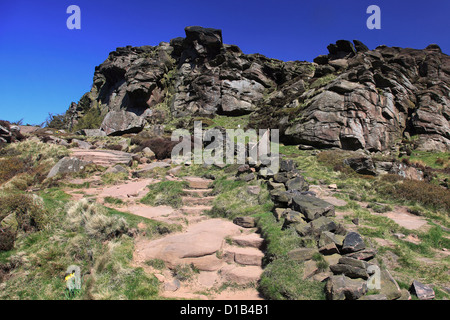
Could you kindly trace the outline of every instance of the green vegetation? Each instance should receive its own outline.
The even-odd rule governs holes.
[[[322,87],[335,79],[336,79],[336,75],[333,74],[329,74],[322,77],[315,80],[315,81],[311,83],[310,88],[311,89],[319,88]]]
[[[73,264],[81,267],[83,284],[82,289],[73,299],[157,299],[159,283],[156,278],[146,275],[142,269],[131,267],[130,263],[134,249],[133,239],[127,235],[129,228],[139,223],[144,223],[150,229],[157,229],[154,221],[109,209],[85,200],[78,202],[67,202],[67,195],[56,189],[48,189],[41,194],[43,200],[40,204],[45,207],[48,222],[33,232],[19,232],[14,249],[0,254],[0,265],[7,263],[13,266],[7,279],[2,284],[0,299],[66,299],[64,277],[67,267]]]
[[[187,281],[191,280],[196,273],[199,273],[199,270],[192,264],[186,265],[188,264],[185,264],[181,265],[176,265],[174,269],[172,270],[174,277],[180,281]]]
[[[118,198],[116,198],[108,196],[104,198],[104,202],[109,204],[116,205],[123,205],[124,203],[124,201]]]
[[[278,300],[324,300],[325,298],[324,288],[325,284],[320,282],[306,280],[302,280],[303,270],[303,265],[286,257],[283,257],[275,260],[265,268],[260,281],[259,288],[264,296],[269,299]]]
[[[104,173],[101,177],[102,182],[107,185],[112,184],[116,184],[116,183],[121,181],[128,180],[128,173],[124,172],[115,172],[117,173],[110,172],[106,172],[108,173]]]
[[[77,131],[81,129],[98,129],[101,125],[106,115],[99,107],[91,107],[78,121],[76,125],[74,126],[73,131]]]
[[[247,190],[248,184],[243,181],[235,180],[230,180],[225,176],[214,181],[213,186],[214,190],[212,194],[217,195],[213,202],[213,207],[209,214],[214,217],[224,217],[229,219],[233,219],[239,216],[244,216],[255,215],[272,210],[273,204],[270,200],[268,190],[261,185],[261,192],[257,195],[250,194]]]
[[[141,203],[149,204],[153,206],[167,205],[175,208],[179,208],[182,204],[181,196],[184,194],[183,189],[187,187],[187,183],[183,181],[162,181],[148,186],[149,191],[145,197],[141,199]]]

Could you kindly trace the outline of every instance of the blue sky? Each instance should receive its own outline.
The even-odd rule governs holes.
[[[448,18],[450,11],[450,0],[409,1],[361,0],[270,1],[258,0],[207,1],[203,0],[177,1],[173,0],[154,1],[129,0],[125,1],[105,0],[31,0],[0,1],[0,119],[15,121],[22,119],[26,123],[37,124],[43,122],[50,112],[56,114],[65,112],[72,101],[76,102],[91,88],[95,65],[100,65],[115,48],[128,45],[136,46],[153,45],[184,35],[184,26],[197,25],[222,29],[225,43],[238,45],[245,53],[260,53],[272,58],[284,60],[311,60],[318,55],[327,53],[327,45],[339,39],[362,40],[371,50],[381,44],[422,49],[431,43],[438,43],[446,54],[450,54],[450,24]],[[81,9],[81,30],[68,30],[66,26],[67,15],[66,10],[69,5],[78,5]],[[381,8],[381,30],[370,30],[366,27],[367,7],[374,4]]]

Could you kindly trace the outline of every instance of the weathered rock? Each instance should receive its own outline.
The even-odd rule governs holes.
[[[303,218],[303,216],[301,213],[291,210],[289,210],[286,214],[284,222],[282,228],[283,230],[293,224],[301,224],[305,225],[306,223]]]
[[[342,251],[345,253],[350,253],[359,251],[365,249],[365,244],[362,238],[358,233],[354,232],[349,232],[346,236],[343,243]]]
[[[339,251],[335,244],[336,243],[329,243],[321,247],[319,247],[319,252],[323,255],[328,255],[339,254]]]
[[[165,162],[160,161],[156,162],[153,162],[141,168],[140,170],[133,172],[133,177],[141,177],[145,176],[145,174],[152,171],[157,168],[165,168],[170,167],[170,164],[169,164]]]
[[[321,233],[318,244],[319,244],[320,247],[324,246],[330,243],[334,243],[336,246],[341,247],[342,247],[343,243],[345,237],[341,235],[336,234],[328,231],[325,231]]]
[[[372,159],[367,157],[361,157],[357,158],[349,158],[344,160],[344,164],[349,165],[353,170],[359,174],[368,175],[374,175],[378,174],[373,163]]]
[[[314,220],[322,216],[335,216],[334,206],[318,198],[310,196],[304,195],[295,195],[292,199],[292,209],[296,211],[301,212],[305,217],[308,221]]]
[[[87,149],[85,150],[91,149],[92,145],[89,143],[88,142],[76,139],[73,139],[72,142],[73,143],[79,148],[82,149]]]
[[[223,114],[232,116],[253,113],[250,121],[265,129],[275,123],[280,128],[281,138],[291,143],[296,143],[306,147],[333,147],[355,150],[382,151],[389,150],[404,135],[414,136],[418,149],[450,151],[449,98],[449,74],[450,58],[436,45],[431,45],[423,50],[381,46],[372,51],[359,41],[340,40],[328,46],[329,54],[316,57],[313,63],[298,61],[285,62],[265,57],[259,54],[244,54],[237,46],[223,44],[222,30],[192,26],[185,29],[186,37],[172,39],[170,43],[162,42],[158,46],[124,47],[111,52],[106,60],[95,69],[93,88],[80,99],[80,103],[72,103],[66,114],[70,128],[91,108],[99,108],[106,112],[130,112],[159,128],[171,117],[177,118]],[[163,103],[169,107],[171,112],[154,107]],[[124,130],[139,130],[139,125]],[[298,112],[301,105],[301,118]]]
[[[332,232],[336,230],[337,229],[337,225],[334,220],[331,219],[327,217],[322,216],[310,222],[311,227],[313,230],[322,232],[327,231]]]
[[[315,261],[311,260],[309,260],[304,263],[304,268],[303,279],[307,279],[315,275],[319,270]]]
[[[363,296],[367,292],[367,288],[366,281],[359,279],[352,279],[347,277],[343,275],[336,275],[330,277],[327,282],[326,287],[326,294],[328,300],[356,300]]]
[[[339,254],[335,253],[336,254],[328,255],[323,256],[324,260],[329,264],[327,265],[333,265],[338,264],[339,260],[343,257]]]
[[[362,260],[369,260],[375,257],[375,256],[377,252],[375,249],[364,249],[359,251],[346,254],[345,256],[348,257],[357,259]]]
[[[368,269],[366,268],[370,265],[367,262],[360,260],[352,258],[347,257],[343,257],[339,260],[339,264],[344,264],[353,266],[359,268],[364,269]]]
[[[262,189],[258,186],[248,186],[247,188],[247,192],[252,195],[256,195],[260,194],[261,190]]]
[[[105,117],[102,123],[101,128],[107,135],[120,135],[128,133],[133,133],[140,132],[144,128],[145,122],[144,118],[139,116],[132,112],[124,111],[110,111]]]
[[[84,135],[90,137],[102,137],[106,136],[106,133],[100,129],[83,129],[79,131],[79,134]]]
[[[51,178],[59,174],[74,173],[79,172],[84,169],[84,167],[89,163],[74,157],[65,157],[59,161],[50,171],[47,176],[47,178]]]
[[[421,300],[431,300],[435,298],[435,294],[434,290],[430,287],[421,283],[420,281],[414,280],[410,288],[410,292],[414,294]]]
[[[143,152],[144,156],[150,159],[155,159],[155,153],[148,147],[144,147],[146,148],[142,149],[142,154]]]
[[[380,285],[381,289],[380,293],[385,294],[388,299],[391,300],[397,299],[402,295],[401,290],[399,286],[388,270],[384,269],[385,270],[381,270],[380,277],[380,281],[381,281]]]
[[[252,228],[256,226],[256,221],[254,217],[246,216],[244,217],[238,217],[233,220],[233,223],[239,226],[246,228]]]
[[[318,250],[314,248],[298,248],[288,252],[288,256],[293,260],[298,261],[296,262],[301,262],[305,261],[310,260],[313,258],[314,254],[318,253]]]
[[[175,279],[173,281],[164,283],[164,290],[167,291],[173,292],[178,290],[180,288],[181,284],[179,280]]]
[[[338,263],[340,264],[330,265],[330,270],[335,274],[343,274],[348,277],[353,279],[357,278],[368,279],[369,275],[368,275],[366,270],[365,269],[352,266],[353,265],[342,264]]]
[[[128,170],[124,167],[120,165],[116,165],[112,167],[111,167],[106,170],[107,173],[120,173],[120,172],[124,173],[128,173]]]
[[[308,191],[309,187],[308,183],[307,183],[303,177],[296,177],[294,178],[289,180],[285,183],[287,190],[291,190]]]
[[[296,170],[296,165],[294,161],[292,160],[284,160],[284,159],[280,161],[280,169],[279,167],[280,172],[289,172],[294,170],[295,168]]]
[[[371,300],[375,301],[388,300],[388,299],[385,294],[375,294],[371,295],[367,295],[363,296],[357,300]]]

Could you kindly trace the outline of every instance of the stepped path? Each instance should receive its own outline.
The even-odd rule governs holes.
[[[148,271],[154,273],[163,285],[162,296],[173,298],[202,299],[261,299],[255,287],[262,273],[263,239],[256,233],[256,229],[245,229],[225,219],[211,218],[203,214],[205,210],[210,210],[214,196],[208,196],[212,191],[211,187],[212,181],[194,177],[189,177],[184,179],[190,186],[184,190],[185,196],[182,197],[183,205],[178,212],[187,224],[182,232],[171,234],[156,240],[138,239],[134,258],[136,263]],[[180,282],[171,270],[187,265],[193,266],[189,279]],[[169,269],[163,270],[157,270],[148,266],[148,261],[162,260]],[[173,214],[171,218],[176,219],[177,215]]]
[[[167,206],[151,206],[139,202],[148,192],[147,186],[161,180],[146,178],[132,179],[116,185],[104,187],[99,183],[100,177],[92,177],[87,180],[75,179],[69,182],[80,185],[85,182],[90,182],[90,188],[79,188],[66,190],[75,200],[86,196],[93,197],[99,202],[116,209],[158,221],[181,225],[181,231],[150,240],[142,235],[136,238],[133,264],[156,276],[161,283],[161,296],[171,298],[241,300],[262,299],[255,287],[263,271],[262,265],[264,242],[255,228],[243,228],[226,219],[208,217],[204,212],[212,209],[212,202],[215,198],[212,194],[212,180],[195,177],[178,178],[167,175],[166,179],[187,181],[188,186],[183,191],[182,206],[177,209]],[[180,281],[175,271],[183,266],[190,266],[190,276]],[[119,206],[105,202],[106,196],[120,199],[125,202]],[[164,261],[165,267],[161,270],[153,268],[151,261]]]

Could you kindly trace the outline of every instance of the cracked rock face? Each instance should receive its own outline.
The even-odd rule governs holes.
[[[329,54],[317,56],[313,63],[302,61],[282,61],[268,58],[259,54],[244,54],[237,46],[224,44],[221,30],[194,26],[185,28],[186,37],[173,39],[154,46],[116,48],[95,71],[93,88],[82,97],[78,104],[73,103],[66,114],[72,127],[83,114],[92,107],[98,107],[106,114],[110,112],[130,112],[147,124],[163,125],[171,119],[220,115],[235,116],[250,115],[250,125],[254,127],[280,129],[282,141],[300,144],[307,147],[329,148],[334,147],[351,150],[387,151],[404,138],[415,137],[416,147],[422,150],[450,151],[450,58],[435,44],[421,50],[381,46],[371,51],[361,42],[340,40],[328,47]]]

